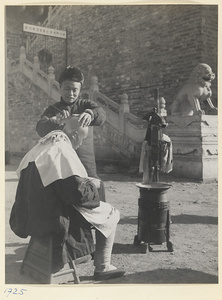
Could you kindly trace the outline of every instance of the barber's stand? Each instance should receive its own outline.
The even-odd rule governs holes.
[[[167,125],[164,118],[158,113],[159,105],[158,108],[154,108],[153,111],[148,114],[143,118],[148,122],[148,126],[145,139],[142,147],[143,157],[142,163],[143,165],[143,182],[136,185],[138,186],[140,194],[140,198],[138,200],[138,231],[134,238],[134,245],[141,245],[141,252],[144,253],[154,250],[150,245],[161,245],[166,243],[168,253],[169,252],[173,252],[173,245],[170,241],[170,206],[167,197],[167,190],[172,186],[168,184],[159,182],[159,175],[161,164],[161,141],[163,136],[162,129],[166,127]]]

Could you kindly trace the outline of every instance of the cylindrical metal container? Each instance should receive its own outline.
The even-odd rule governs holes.
[[[155,182],[148,184],[137,184],[140,190],[140,197],[138,201],[138,240],[146,243],[153,244],[161,244],[169,241],[169,202],[167,199],[167,190],[172,186],[167,184]]]

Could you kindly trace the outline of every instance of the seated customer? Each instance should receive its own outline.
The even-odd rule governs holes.
[[[19,177],[19,181],[16,193],[16,198],[10,216],[10,224],[11,228],[15,234],[22,238],[27,238],[27,236],[46,237],[48,234],[53,236],[54,253],[53,258],[55,271],[62,267],[68,261],[67,254],[67,248],[73,260],[74,259],[94,252],[94,280],[100,280],[114,278],[124,275],[124,270],[115,267],[111,265],[111,254],[115,235],[116,227],[120,217],[119,211],[107,203],[102,201],[98,190],[100,186],[100,180],[96,178],[89,178],[85,169],[78,157],[74,149],[78,148],[87,136],[88,131],[88,127],[82,127],[78,121],[78,117],[73,117],[68,120],[63,131],[57,130],[51,132],[39,140],[38,144],[29,151],[22,160],[17,171]],[[94,245],[91,228],[95,228],[96,234],[96,245]]]

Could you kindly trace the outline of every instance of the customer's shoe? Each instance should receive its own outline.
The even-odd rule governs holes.
[[[114,268],[116,269],[107,270],[109,271],[94,272],[94,280],[99,281],[111,279],[120,277],[124,275],[125,274],[125,270],[121,268]]]

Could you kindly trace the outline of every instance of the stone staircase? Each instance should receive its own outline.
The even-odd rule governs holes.
[[[95,153],[103,151],[102,152],[105,158],[106,156],[106,149],[110,149],[121,159],[128,160],[135,159],[138,161],[141,149],[141,145],[146,133],[147,122],[137,117],[130,113],[130,109],[127,94],[120,95],[121,100],[119,104],[107,97],[99,91],[98,80],[96,77],[92,77],[91,81],[91,85],[88,91],[82,91],[82,93],[87,94],[90,99],[98,103],[105,110],[107,117],[105,124],[99,128],[95,128],[95,132],[94,136],[95,140]],[[20,56],[17,60],[8,62],[7,68],[9,76],[10,75],[20,72],[25,76],[36,86],[42,90],[55,102],[60,98],[59,88],[59,84],[55,79],[54,70],[53,66],[49,67],[48,74],[44,73],[40,68],[38,57],[34,57],[33,63],[26,59],[26,51],[24,47],[21,47],[20,52]]]

